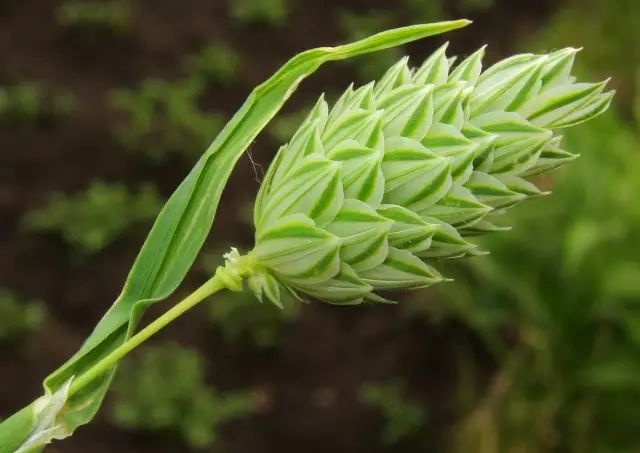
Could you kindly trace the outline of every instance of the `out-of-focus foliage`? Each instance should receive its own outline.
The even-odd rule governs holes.
[[[635,95],[633,103],[633,114],[635,118],[636,124],[640,131],[640,68],[638,68],[637,73],[635,88]]]
[[[19,338],[37,329],[41,324],[45,317],[45,310],[43,305],[37,301],[24,301],[20,299],[12,292],[6,289],[0,287],[0,342],[11,341]]]
[[[125,0],[97,1],[79,1],[68,1],[59,6],[56,12],[56,19],[59,25],[74,28],[88,30],[102,30],[117,34],[124,34],[131,31],[133,23],[133,14],[131,3]]]
[[[220,44],[211,44],[201,49],[197,54],[187,57],[185,61],[185,67],[190,75],[203,77],[208,82],[228,84],[237,76],[241,63],[239,54],[228,46]]]
[[[569,452],[633,452],[639,448],[640,368],[640,204],[640,139],[638,132],[613,113],[569,134],[567,147],[583,154],[572,170],[560,173],[554,184],[555,194],[542,200],[527,211],[516,209],[509,222],[518,226],[514,231],[497,236],[485,246],[493,251],[489,257],[471,259],[466,276],[457,276],[459,285],[449,285],[447,296],[440,307],[441,313],[460,319],[478,334],[492,350],[501,367],[489,397],[478,395],[479,401],[458,430],[459,451],[467,451],[471,445],[486,445],[479,453],[564,451]]]
[[[5,118],[9,121],[20,124],[33,125],[49,120],[68,115],[74,112],[76,107],[76,98],[69,92],[55,92],[44,87],[40,83],[32,81],[24,81],[0,88],[0,118]]]
[[[394,445],[412,438],[425,429],[426,416],[422,407],[409,399],[406,395],[405,386],[399,382],[382,383],[378,382],[370,382],[362,385],[360,389],[360,398],[362,402],[378,410],[382,415],[384,420],[381,435],[381,441],[386,445]]]
[[[159,162],[171,153],[178,153],[192,158],[203,151],[222,126],[224,118],[218,113],[211,113],[203,111],[198,104],[200,96],[204,93],[205,85],[204,80],[195,76],[176,83],[155,79],[148,79],[142,82],[139,88],[130,90],[116,90],[112,96],[113,105],[126,114],[128,120],[117,126],[116,133],[119,142],[127,148],[141,152]]]
[[[459,9],[463,12],[468,13],[479,12],[488,10],[495,5],[495,0],[458,0],[457,5]]]
[[[142,184],[137,192],[133,192],[121,184],[109,184],[98,182],[91,184],[85,191],[71,196],[55,192],[46,206],[28,213],[24,219],[24,225],[28,230],[58,232],[64,240],[80,255],[88,255],[98,252],[113,242],[129,228],[135,224],[149,221],[156,216],[162,205],[162,201],[155,187],[150,184]]]
[[[268,127],[269,132],[278,143],[286,143],[293,135],[308,113],[307,108],[302,110],[290,113],[279,113],[271,122]]]
[[[236,293],[228,293],[217,295],[210,306],[210,317],[212,321],[221,331],[225,339],[230,342],[238,342],[249,338],[256,346],[263,348],[275,346],[279,339],[282,329],[297,318],[300,312],[300,302],[290,297],[282,297],[283,308],[279,308],[268,302],[260,303],[249,290]]]
[[[205,381],[205,360],[196,351],[170,344],[156,347],[148,347],[131,359],[125,361],[115,382],[111,415],[113,422],[118,426],[128,430],[163,431],[178,435],[190,449],[209,448],[218,442],[219,432],[223,425],[234,420],[246,417],[254,413],[256,409],[256,399],[254,393],[249,390],[221,392],[207,385]]]
[[[541,36],[537,36],[533,45],[539,48],[553,47],[559,48],[565,45],[582,46],[585,50],[578,60],[577,68],[587,69],[592,74],[614,77],[614,82],[619,91],[618,102],[628,102],[631,98],[640,66],[640,34],[638,30],[638,19],[640,15],[640,3],[636,0],[566,0],[566,5],[541,31]]]
[[[413,19],[426,22],[440,20],[444,20],[452,16],[449,10],[462,14],[472,14],[489,10],[494,4],[496,0],[405,0],[407,9]]]
[[[289,14],[290,6],[290,0],[230,0],[229,11],[231,17],[236,20],[243,23],[262,23],[276,27],[279,27],[284,25]]]

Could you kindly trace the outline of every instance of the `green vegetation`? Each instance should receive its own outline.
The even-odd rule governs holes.
[[[237,21],[244,23],[261,23],[276,27],[283,26],[286,22],[289,13],[291,0],[230,0],[230,16]]]
[[[461,12],[467,13],[480,12],[485,11],[489,9],[495,5],[495,0],[458,0],[457,5]]]
[[[423,408],[419,405],[407,398],[405,389],[403,384],[398,382],[384,383],[371,382],[362,385],[360,392],[360,398],[362,402],[378,410],[382,414],[384,422],[381,434],[381,441],[386,445],[394,445],[412,438],[425,429],[426,417]]]
[[[299,111],[285,114],[283,113],[278,114],[272,121],[269,126],[269,132],[274,139],[281,143],[287,142],[293,135],[308,113],[307,108]]]
[[[128,33],[132,30],[133,20],[133,13],[131,3],[126,0],[96,1],[82,1],[74,0],[72,1],[67,1],[58,7],[56,11],[56,20],[61,26],[91,31],[95,30],[106,31],[115,34],[124,34]]]
[[[236,77],[241,66],[240,54],[224,44],[211,44],[201,49],[197,54],[187,57],[185,63],[185,67],[191,76],[198,76],[204,78],[207,82],[227,84],[233,81]]]
[[[111,417],[116,425],[128,430],[163,431],[179,436],[190,449],[198,449],[211,447],[218,443],[220,432],[224,424],[252,415],[256,409],[256,399],[252,390],[221,392],[207,385],[205,381],[205,367],[203,357],[195,351],[174,345],[163,345],[152,347],[148,347],[133,358],[124,362],[120,374],[114,384],[114,390]]]
[[[495,4],[495,0],[405,0],[406,6],[411,18],[416,20],[425,21],[446,20],[450,15],[448,11],[455,10],[464,14],[472,14],[489,10]]]
[[[38,329],[42,323],[45,317],[45,310],[43,304],[37,301],[24,301],[20,299],[12,292],[4,288],[0,288],[0,342],[9,342],[20,338]]]
[[[126,115],[126,119],[116,129],[116,137],[124,147],[141,152],[156,161],[161,161],[172,153],[179,153],[191,159],[200,154],[222,127],[223,121],[221,114],[205,112],[198,105],[199,100],[205,89],[205,84],[202,78],[195,77],[176,82],[171,82],[155,79],[144,80],[139,88],[128,90],[122,89],[112,92],[112,104]]]
[[[12,123],[31,125],[72,114],[76,108],[76,98],[69,92],[55,92],[44,87],[41,83],[33,81],[24,81],[0,88],[0,118],[5,118]]]
[[[79,255],[90,255],[103,249],[113,242],[135,224],[149,221],[155,217],[161,208],[162,201],[153,185],[143,184],[137,192],[131,192],[123,184],[107,184],[99,182],[92,184],[83,192],[70,196],[55,192],[47,205],[27,214],[24,220],[25,227],[32,231],[57,232],[73,249]]]
[[[640,34],[637,27],[637,19],[640,15],[640,3],[635,0],[617,0],[613,2],[598,0],[572,0],[556,14],[549,24],[540,31],[540,35],[535,37],[533,43],[526,43],[541,48],[564,45],[569,42],[578,43],[585,48],[580,57],[578,68],[587,69],[590,73],[605,76],[613,76],[616,84],[621,93],[621,101],[627,103],[632,99],[636,81],[640,71]]]
[[[521,24],[504,22],[509,35],[522,36],[542,19],[543,36],[519,46],[521,50],[548,52],[567,45],[585,47],[576,60],[578,73],[612,77],[618,93],[615,112],[568,134],[562,146],[583,156],[568,169],[534,181],[544,190],[553,188],[555,193],[493,219],[500,225],[515,225],[514,230],[482,240],[481,247],[492,254],[447,266],[442,274],[457,281],[440,287],[442,300],[431,297],[397,307],[433,322],[448,322],[469,336],[469,345],[456,344],[458,421],[447,433],[452,439],[449,450],[459,453],[636,453],[639,449],[640,302],[640,182],[640,36],[637,25],[640,3],[636,0],[565,0],[548,3],[561,12],[549,20],[538,13]],[[180,438],[191,448],[206,448],[217,444],[223,422],[248,415],[256,409],[251,392],[221,393],[206,384],[203,358],[193,351],[173,346],[150,348],[122,366],[110,412],[113,422],[129,430],[162,431]],[[222,124],[220,115],[200,106],[208,84],[231,84],[243,67],[236,52],[223,45],[211,44],[183,61],[189,77],[176,82],[148,79],[135,89],[114,92],[113,104],[123,116],[116,133],[121,145],[159,161],[174,154],[192,159],[209,143]],[[230,168],[215,164],[196,167],[188,185],[202,184],[200,192],[177,191],[176,201],[158,221],[162,232],[178,224],[175,235],[152,234],[117,308],[118,313],[136,312],[135,302],[164,299],[180,284],[215,212],[216,198]],[[159,211],[160,200],[153,187],[134,194],[123,186],[99,183],[72,198],[59,194],[45,208],[29,213],[24,222],[30,230],[57,232],[80,256],[98,252],[127,231],[133,223],[147,221]],[[257,301],[245,291],[216,295],[207,308],[210,319],[228,342],[249,342],[262,348],[277,345],[288,323],[296,319],[301,306],[285,298],[283,311]],[[483,12],[493,4],[494,0],[405,0],[382,11],[346,12],[339,14],[341,37],[355,40],[398,23],[439,20],[452,12]],[[381,439],[386,445],[405,444],[420,449],[427,418],[424,409],[407,395],[405,387],[394,382],[363,384],[360,399],[382,415]],[[32,125],[74,113],[75,101],[73,95],[53,92],[39,82],[25,81],[0,88],[0,117],[4,123]],[[56,20],[63,27],[123,35],[133,31],[133,11],[129,1],[67,1],[57,9]],[[9,342],[37,329],[44,315],[38,302],[25,302],[9,291],[0,290],[0,340]],[[291,3],[286,0],[230,0],[230,15],[240,22],[282,27],[287,22]],[[68,434],[97,411],[86,404],[109,385],[97,379],[68,401]],[[405,52],[394,48],[348,62],[362,81],[375,79]],[[137,317],[110,319],[111,311],[91,340],[105,351],[117,350],[125,340],[114,334],[129,326],[134,333]],[[48,390],[58,391],[70,375],[82,376],[101,360],[84,349],[73,364],[58,371],[46,383]],[[292,138],[305,114],[298,112],[279,116],[268,126],[271,134],[284,144]],[[215,149],[230,160],[254,139],[253,129],[239,127],[226,148]],[[248,106],[252,128],[274,111],[267,101]],[[0,0],[0,8],[21,4],[12,0]],[[6,435],[7,429],[0,426],[0,452]]]
[[[44,380],[45,395],[0,423],[0,445],[4,452],[39,450],[53,440],[68,438],[80,426],[92,420],[99,409],[120,361],[129,353],[179,317],[214,294],[227,290],[236,292],[242,289],[245,277],[250,277],[249,285],[259,298],[279,302],[278,285],[274,276],[263,274],[266,268],[255,256],[241,255],[235,248],[225,255],[225,263],[198,288],[147,325],[137,330],[142,315],[151,304],[167,298],[175,291],[191,268],[211,229],[222,192],[237,161],[304,79],[325,63],[387,48],[468,25],[467,20],[432,24],[424,24],[386,31],[357,42],[335,47],[323,47],[309,50],[294,57],[270,78],[253,91],[225,129],[225,133],[211,144],[161,210],[128,276],[121,293],[76,354]],[[308,246],[313,253],[315,245],[301,237],[303,257]]]
[[[483,390],[478,390],[477,403],[467,406],[469,414],[460,431],[461,450],[490,438],[495,446],[480,453],[510,451],[535,452],[546,451],[610,453],[636,451],[640,420],[631,414],[640,404],[640,392],[636,383],[640,372],[640,270],[637,257],[640,252],[640,205],[637,201],[640,194],[639,134],[612,113],[568,135],[569,148],[581,151],[582,156],[571,171],[561,173],[554,185],[554,194],[541,201],[528,212],[516,209],[508,220],[518,225],[517,230],[496,237],[483,245],[492,250],[491,256],[468,262],[468,273],[456,277],[464,285],[450,285],[438,313],[460,319],[482,337],[500,365],[489,403]]]

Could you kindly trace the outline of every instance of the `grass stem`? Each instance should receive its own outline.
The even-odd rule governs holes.
[[[153,335],[189,310],[208,297],[225,288],[226,286],[218,272],[215,275],[192,293],[130,338],[117,348],[98,362],[86,372],[75,379],[72,383],[69,390],[69,396],[71,396],[111,369],[123,358],[130,352],[139,346]]]

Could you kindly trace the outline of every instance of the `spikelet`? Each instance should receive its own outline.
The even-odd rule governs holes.
[[[349,87],[331,109],[321,96],[290,142],[280,149],[263,182],[255,206],[256,245],[249,255],[255,264],[248,283],[257,296],[279,304],[281,287],[331,303],[356,304],[365,300],[386,302],[376,291],[427,287],[444,279],[432,265],[437,259],[454,258],[481,253],[468,237],[505,229],[492,224],[493,214],[544,193],[524,177],[546,172],[574,159],[574,155],[560,148],[559,129],[587,121],[606,110],[614,92],[604,92],[606,83],[577,83],[570,73],[577,49],[568,48],[545,55],[526,54],[510,57],[482,71],[483,47],[453,68],[443,45],[418,68],[409,67],[407,58],[400,59],[379,81],[357,88]]]

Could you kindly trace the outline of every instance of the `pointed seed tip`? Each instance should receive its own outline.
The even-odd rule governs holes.
[[[570,55],[574,55],[583,50],[583,47],[577,47],[569,46],[558,51],[561,52],[565,52]]]

